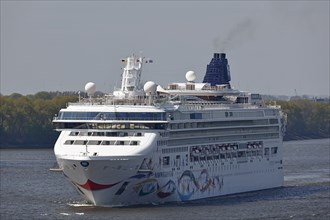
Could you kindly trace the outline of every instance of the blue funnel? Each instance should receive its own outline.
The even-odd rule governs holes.
[[[228,84],[230,89],[230,80],[231,80],[229,67],[227,58],[225,53],[214,53],[214,56],[211,61],[207,66],[206,74],[205,74],[204,78],[203,83],[210,83],[212,87],[213,86],[223,84]]]

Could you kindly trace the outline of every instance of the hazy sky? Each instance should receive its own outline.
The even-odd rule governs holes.
[[[276,95],[294,95],[296,90],[299,95],[329,95],[329,1],[196,1],[154,1],[1,1],[1,93],[7,95],[15,92],[23,94],[33,94],[39,91],[74,91],[83,90],[86,83],[90,81],[95,82],[99,91],[108,92],[112,91],[115,85],[119,86],[122,64],[119,60],[133,53],[154,59],[154,63],[144,66],[143,81],[152,80],[161,85],[177,81],[185,81],[185,73],[193,69],[197,75],[197,81],[202,81],[207,65],[215,52],[226,52],[231,69],[232,86],[241,90]]]

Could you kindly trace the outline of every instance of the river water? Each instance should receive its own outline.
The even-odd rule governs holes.
[[[13,219],[115,219],[215,219],[222,219],[226,220],[237,219],[330,219],[330,139],[319,139],[317,140],[291,141],[284,143],[284,160],[285,186],[281,188],[253,192],[215,198],[186,203],[173,203],[161,205],[156,205],[115,208],[96,207],[89,205],[73,190],[65,179],[62,173],[49,171],[56,161],[52,149],[0,149],[0,220]]]

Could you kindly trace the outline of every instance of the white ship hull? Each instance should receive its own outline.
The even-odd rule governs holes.
[[[226,195],[272,188],[283,186],[283,175],[282,162],[279,156],[267,158],[260,156],[247,157],[243,163],[234,159],[222,159],[198,162],[191,162],[181,161],[177,163],[173,161],[173,166],[163,169],[159,159],[162,156],[156,152],[157,147],[154,146],[155,151],[148,155],[134,156],[118,156],[110,157],[88,156],[63,156],[57,155],[58,162],[68,180],[79,193],[87,200],[93,204],[99,206],[124,206],[138,204],[158,204],[168,202],[182,202]],[[151,158],[155,163],[150,164],[150,169],[141,169],[140,165],[145,158]],[[272,141],[263,143],[269,145],[279,146],[280,141]],[[87,167],[82,166],[81,163],[89,163]]]
[[[123,72],[121,89],[101,99],[91,97],[95,91],[95,83],[86,84],[86,91],[90,97],[77,103],[72,103],[60,111],[53,121],[57,130],[61,132],[54,149],[59,167],[73,187],[91,203],[101,206],[120,206],[149,203],[181,202],[283,186],[282,147],[283,132],[285,126],[283,114],[278,106],[266,106],[259,94],[246,93],[231,89],[229,67],[225,54],[215,54],[208,67],[203,83],[195,83],[196,76],[193,71],[188,71],[186,75],[187,83],[172,83],[166,90],[150,81],[141,86],[141,70],[144,59],[133,56],[123,60],[126,64]]]

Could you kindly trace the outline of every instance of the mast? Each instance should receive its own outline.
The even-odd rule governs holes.
[[[133,55],[122,60],[122,62],[126,64],[124,68],[123,69],[122,77],[121,86],[120,90],[114,91],[114,96],[118,99],[133,99],[137,97],[138,96],[144,96],[145,94],[142,87],[141,81],[142,65],[143,67],[144,58],[142,57],[138,57],[133,54]]]
[[[143,58],[139,57],[138,57],[134,56],[128,57],[123,61],[126,62],[126,65],[123,72],[122,79],[121,91],[123,91],[126,93],[134,91],[141,90],[141,77]]]

